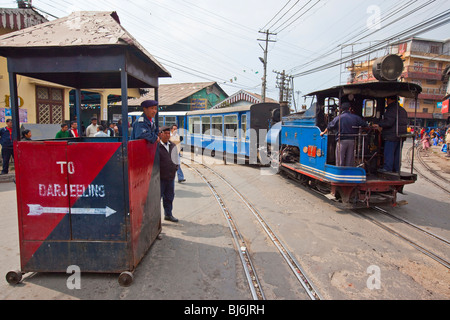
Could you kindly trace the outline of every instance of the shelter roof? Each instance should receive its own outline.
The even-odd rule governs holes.
[[[72,48],[70,47],[123,46],[128,46],[135,49],[136,52],[152,62],[159,68],[159,77],[170,77],[170,73],[127,31],[121,26],[119,18],[116,12],[83,11],[84,12],[75,12],[68,16],[0,36],[0,41],[1,53],[11,53],[13,49],[24,48],[28,50],[36,48],[63,47]]]

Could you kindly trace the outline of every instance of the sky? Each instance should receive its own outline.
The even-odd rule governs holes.
[[[294,98],[301,104],[303,94],[345,83],[348,76],[343,65],[339,65],[339,60],[355,52],[379,44],[386,44],[415,34],[421,38],[444,40],[450,37],[450,1],[446,0],[246,0],[98,0],[94,1],[76,0],[33,0],[31,4],[50,20],[66,16],[75,11],[117,11],[123,27],[135,37],[171,74],[173,78],[160,78],[160,84],[215,81],[230,95],[242,89],[260,94],[264,69],[260,58],[264,57],[265,42],[257,39],[265,39],[264,31],[270,31],[267,64],[267,96],[278,100],[277,72],[285,72],[293,77]],[[421,33],[426,27],[421,25],[434,19],[438,18],[430,27],[440,22],[441,26],[427,32]],[[358,61],[387,53],[385,47],[355,60]],[[17,7],[15,0],[0,0],[0,7]],[[329,63],[336,66],[322,71],[316,70]]]

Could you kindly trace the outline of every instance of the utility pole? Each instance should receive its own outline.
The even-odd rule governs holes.
[[[293,76],[287,75],[285,71],[283,69],[283,72],[273,71],[273,72],[277,74],[277,86],[280,90],[279,101],[281,109],[280,108],[281,113],[281,117],[286,116],[290,113],[290,107],[292,99],[292,90],[290,87],[291,82],[293,78]]]
[[[277,74],[277,86],[280,90],[280,96],[279,94],[280,103],[283,102],[288,103],[290,106],[292,99],[292,94],[293,94],[291,86],[290,88],[291,81],[292,83],[293,76],[289,75],[287,75],[285,71],[279,72],[274,70],[273,72]]]
[[[265,39],[256,39],[259,41],[264,41],[265,43],[265,47],[261,46],[261,44],[259,44],[262,49],[263,49],[264,53],[264,58],[260,57],[259,58],[262,63],[263,63],[264,67],[264,73],[262,81],[262,94],[261,92],[262,99],[262,103],[265,103],[266,96],[267,78],[267,68],[268,50],[268,46],[269,42],[277,42],[274,40],[272,40],[268,38],[272,35],[278,35],[275,33],[270,33],[269,30],[265,30],[267,31],[260,31],[258,32],[266,35]]]

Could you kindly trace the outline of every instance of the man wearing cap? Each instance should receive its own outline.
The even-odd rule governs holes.
[[[322,136],[330,130],[334,130],[337,131],[336,138],[337,143],[336,148],[336,166],[342,166],[349,167],[355,165],[354,153],[355,137],[359,131],[358,127],[368,127],[368,124],[358,115],[351,113],[351,105],[348,101],[341,104],[341,114],[335,118],[328,125],[327,129],[319,135]]]
[[[160,176],[161,196],[163,200],[164,214],[165,215],[164,219],[173,222],[179,222],[172,214],[174,195],[175,197],[175,177],[178,167],[177,161],[178,157],[177,149],[175,144],[169,141],[171,137],[169,127],[163,126],[160,131],[159,153],[160,157]]]
[[[152,143],[159,142],[157,127],[153,118],[156,116],[158,109],[158,102],[153,100],[147,100],[141,103],[141,107],[143,108],[143,113],[133,124],[133,130],[131,136],[131,140],[135,140],[144,139]]]

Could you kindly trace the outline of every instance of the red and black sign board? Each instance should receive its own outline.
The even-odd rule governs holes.
[[[134,269],[137,264],[134,246],[150,247],[151,243],[147,240],[146,245],[140,244],[144,223],[157,224],[153,227],[160,231],[160,195],[151,196],[150,187],[154,172],[159,173],[159,167],[154,168],[156,151],[151,153],[144,141],[143,149],[131,147],[132,152],[145,154],[146,162],[138,171],[148,171],[144,178],[139,176],[139,194],[131,187],[136,181],[134,170],[127,161],[129,153],[124,155],[123,143],[117,142],[109,142],[73,143],[66,141],[46,141],[42,142],[15,142],[16,176],[18,203],[21,267],[23,272],[65,272],[68,266],[77,264],[83,272],[121,272]],[[140,202],[140,207],[153,209],[137,213],[131,200]],[[138,141],[128,143],[132,147]],[[140,157],[131,155],[130,159]],[[129,172],[133,173],[128,181]],[[145,188],[148,194],[143,195]]]

